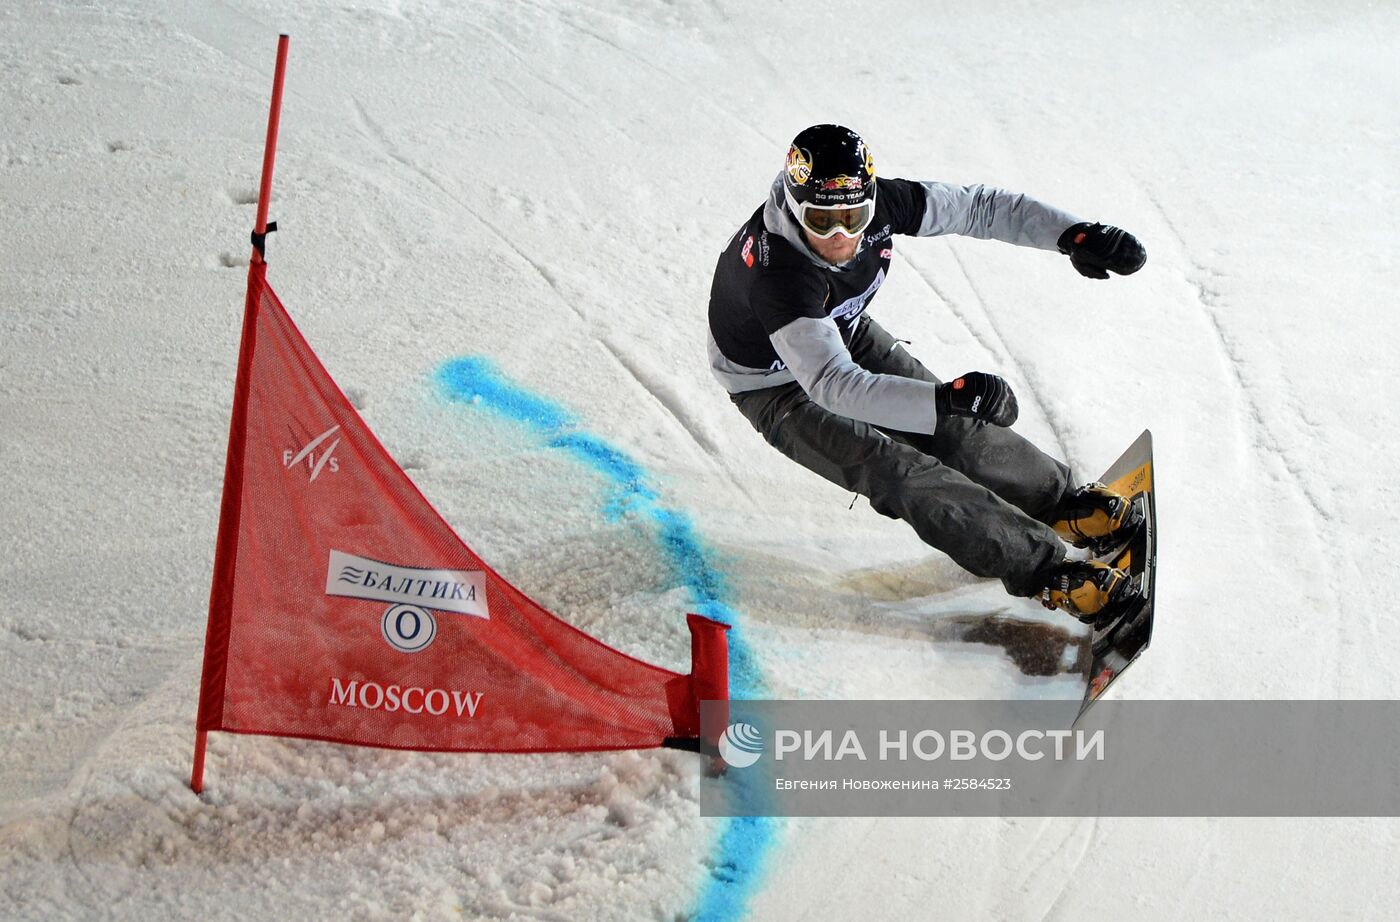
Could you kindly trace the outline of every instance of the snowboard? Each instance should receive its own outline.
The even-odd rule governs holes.
[[[1153,627],[1157,528],[1154,497],[1154,482],[1151,432],[1146,430],[1099,479],[1112,490],[1128,497],[1143,513],[1144,523],[1127,543],[1095,558],[1127,572],[1137,599],[1118,619],[1095,629],[1089,642],[1091,663],[1088,674],[1088,684],[1077,715],[1076,721],[1116,682],[1149,645]]]

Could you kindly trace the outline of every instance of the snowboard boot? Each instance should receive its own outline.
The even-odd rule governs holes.
[[[1138,597],[1126,573],[1099,561],[1074,561],[1066,560],[1053,571],[1049,582],[1040,598],[1047,609],[1060,609],[1078,618],[1081,622],[1099,627],[1112,621],[1128,611]]]
[[[1096,557],[1126,543],[1143,524],[1144,518],[1141,509],[1127,498],[1110,490],[1101,483],[1091,482],[1065,495],[1052,520],[1052,527],[1062,539],[1078,548],[1088,548]]]

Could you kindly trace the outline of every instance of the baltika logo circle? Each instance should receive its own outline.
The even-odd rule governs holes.
[[[760,757],[763,750],[763,741],[760,732],[751,724],[739,722],[729,725],[719,740],[720,755],[729,766],[736,768],[743,768],[753,765]]]
[[[381,626],[384,638],[394,648],[407,653],[419,652],[429,646],[435,637],[437,627],[435,618],[432,613],[420,607],[406,604],[399,604],[390,607],[384,614]]]

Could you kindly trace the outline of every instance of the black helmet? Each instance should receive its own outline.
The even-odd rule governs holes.
[[[858,236],[873,219],[876,187],[873,159],[863,139],[848,128],[831,124],[820,124],[805,129],[794,138],[787,155],[784,184],[787,205],[804,229],[820,238],[827,238],[838,232],[851,237]]]

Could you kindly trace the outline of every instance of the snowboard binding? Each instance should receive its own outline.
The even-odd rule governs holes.
[[[1098,630],[1107,626],[1133,611],[1143,597],[1130,577],[1121,570],[1097,560],[1075,561],[1067,560],[1054,571],[1048,584],[1042,592],[1041,602],[1048,609],[1060,609]]]
[[[1077,548],[1087,548],[1093,556],[1102,556],[1132,540],[1145,522],[1146,516],[1141,504],[1119,494],[1098,482],[1091,482],[1067,494],[1056,513],[1052,527],[1061,538]]]

